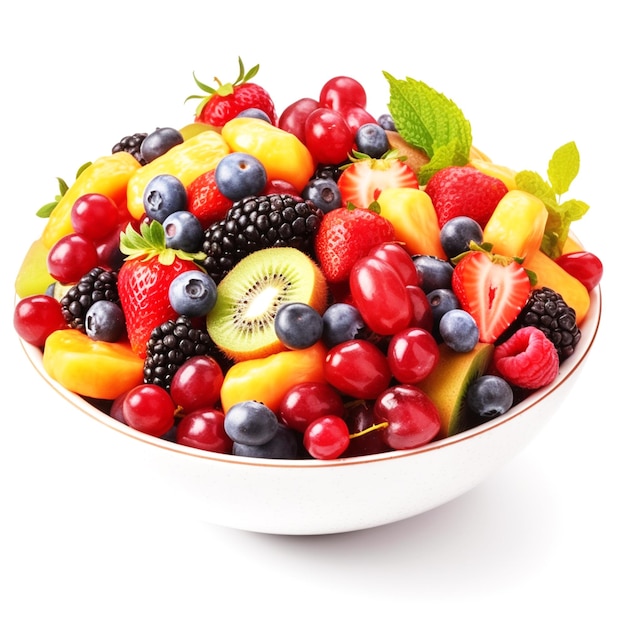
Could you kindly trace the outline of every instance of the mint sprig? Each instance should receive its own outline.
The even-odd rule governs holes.
[[[436,91],[423,82],[408,77],[404,80],[397,79],[387,72],[383,72],[390,85],[390,99],[388,108],[399,133],[407,143],[423,150],[430,158],[430,162],[419,169],[420,184],[424,185],[439,170],[452,165],[464,165],[468,163],[472,141],[471,126],[459,107],[444,95]]]
[[[521,171],[516,174],[515,181],[518,188],[534,195],[542,201],[548,210],[548,217],[541,246],[543,252],[554,259],[562,254],[564,245],[567,240],[571,223],[580,219],[585,215],[589,208],[588,203],[575,199],[569,199],[562,201],[562,196],[568,192],[579,171],[580,165],[580,155],[575,142],[569,142],[557,149],[550,160],[547,169],[547,180],[536,172],[528,170]]]

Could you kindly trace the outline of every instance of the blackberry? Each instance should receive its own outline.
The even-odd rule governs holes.
[[[96,301],[105,300],[120,304],[117,287],[117,272],[108,270],[101,267],[95,267],[86,274],[73,286],[67,291],[60,301],[61,306],[64,317],[70,327],[85,332],[85,317],[91,305]]]
[[[133,156],[142,166],[146,164],[146,162],[141,155],[140,147],[143,141],[147,135],[147,133],[135,133],[135,134],[123,137],[120,141],[113,146],[112,153],[115,153],[123,151],[127,152]]]
[[[153,330],[147,344],[147,353],[144,362],[144,382],[158,385],[168,390],[172,379],[179,367],[191,357],[208,355],[214,357],[222,367],[226,366],[223,356],[206,331],[194,327],[190,319],[186,316],[180,316],[176,319],[164,322]]]
[[[552,342],[555,346],[561,362],[573,354],[576,346],[580,339],[581,334],[576,322],[576,313],[564,300],[560,294],[549,288],[545,287],[533,290],[527,303],[520,313],[515,323],[516,327],[531,326],[539,328]]]
[[[207,256],[202,263],[208,274],[218,283],[237,262],[254,251],[271,247],[294,247],[312,257],[314,250],[314,237],[318,230],[324,213],[311,202],[294,197],[288,194],[270,194],[245,198],[234,203],[223,219],[211,224],[205,232],[202,250]]]

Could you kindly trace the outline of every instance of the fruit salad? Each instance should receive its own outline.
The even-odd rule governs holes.
[[[421,81],[384,74],[389,86],[388,111],[371,112],[363,85],[351,76],[333,76],[316,90],[318,98],[297,97],[281,112],[257,78],[258,65],[247,72],[240,58],[238,79],[211,87],[195,77],[197,108],[183,124],[142,130],[113,142],[111,150],[81,167],[70,184],[60,179],[59,195],[37,212],[45,223],[24,258],[16,280],[15,330],[23,341],[42,350],[42,366],[49,377],[133,430],[210,452],[252,457],[326,460],[417,448],[496,418],[558,377],[561,364],[575,353],[593,291],[602,278],[602,261],[570,235],[570,225],[588,211],[587,203],[567,197],[581,162],[574,141],[555,149],[544,176],[533,169],[517,171],[492,161],[473,145],[471,125],[454,102]]]

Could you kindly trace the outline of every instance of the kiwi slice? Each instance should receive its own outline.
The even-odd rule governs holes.
[[[441,422],[440,437],[448,437],[464,430],[465,426],[465,397],[467,389],[474,380],[485,373],[490,364],[494,349],[493,344],[485,343],[478,343],[472,351],[464,353],[454,351],[444,344],[440,344],[440,356],[436,367],[418,386],[429,396],[439,411]]]
[[[218,284],[216,304],[207,317],[207,329],[214,342],[229,358],[239,361],[255,358],[261,358],[285,349],[274,331],[274,320],[278,307],[287,302],[300,302],[308,304],[322,313],[327,305],[328,287],[321,270],[311,258],[296,248],[288,247],[275,247],[256,251],[243,258]]]

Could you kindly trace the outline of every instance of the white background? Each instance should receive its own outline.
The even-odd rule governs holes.
[[[63,0],[47,3],[9,3],[0,18],[2,201],[4,260],[2,299],[4,404],[0,434],[0,623],[10,625],[60,623],[67,625],[246,623],[260,618],[278,624],[399,623],[456,624],[475,619],[485,624],[569,623],[624,624],[623,600],[625,548],[624,481],[626,475],[622,361],[624,348],[621,254],[624,241],[624,36],[619,2],[577,2],[501,2],[383,3],[372,11],[367,3],[314,2],[111,2],[86,5]],[[192,71],[207,83],[216,75],[228,81],[236,76],[238,55],[247,65],[262,64],[257,80],[271,92],[279,110],[301,96],[315,97],[326,79],[343,73],[359,79],[369,92],[371,113],[380,114],[388,99],[382,70],[423,80],[457,102],[472,123],[475,143],[495,160],[516,169],[544,170],[554,149],[574,139],[582,155],[581,172],[570,193],[592,205],[575,232],[604,261],[602,328],[577,388],[533,443],[489,480],[456,501],[404,522],[368,531],[325,537],[273,537],[214,527],[197,521],[156,518],[134,503],[132,496],[106,488],[81,441],[80,419],[31,370],[12,331],[13,281],[25,250],[43,226],[33,213],[55,195],[57,175],[71,180],[78,166],[108,151],[122,135],[191,122],[194,104],[183,100],[196,91]]]

